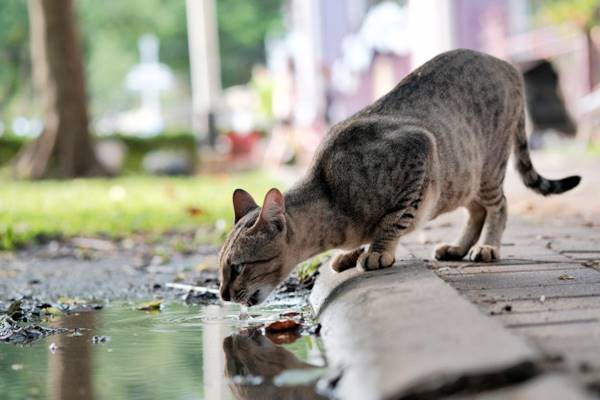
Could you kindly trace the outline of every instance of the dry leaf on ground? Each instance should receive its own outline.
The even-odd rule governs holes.
[[[288,319],[283,320],[275,321],[266,326],[265,330],[270,333],[277,332],[281,332],[294,330],[299,328],[300,324],[294,320]]]
[[[575,277],[571,275],[564,273],[565,274],[561,274],[558,278],[560,280],[575,280]]]

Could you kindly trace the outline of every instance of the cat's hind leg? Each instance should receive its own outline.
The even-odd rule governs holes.
[[[506,225],[507,215],[507,208],[506,199],[503,192],[502,187],[499,187],[495,194],[485,198],[481,198],[487,214],[485,222],[485,228],[483,244],[479,245],[474,245],[470,250],[468,254],[468,259],[474,261],[491,262],[500,258],[501,239]]]
[[[331,268],[336,272],[341,272],[355,267],[360,256],[364,251],[364,247],[360,247],[356,249],[349,252],[344,253],[340,254],[333,260],[331,264]]]
[[[458,240],[452,244],[442,243],[437,246],[434,253],[434,257],[438,260],[461,260],[468,253],[470,248],[476,244],[481,234],[486,217],[486,209],[480,203],[473,201],[466,206],[469,214],[468,221],[463,230]]]

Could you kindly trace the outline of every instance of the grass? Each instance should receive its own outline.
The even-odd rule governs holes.
[[[80,179],[64,181],[28,181],[0,180],[0,249],[10,249],[42,235],[106,235],[110,237],[121,237],[134,232],[160,233],[165,231],[190,229],[217,223],[230,227],[233,217],[231,199],[232,191],[237,187],[242,187],[251,193],[258,203],[270,187],[277,186],[279,182],[272,176],[263,172],[239,174],[178,178],[139,176],[130,176],[112,179]]]

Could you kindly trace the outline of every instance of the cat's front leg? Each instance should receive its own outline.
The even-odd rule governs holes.
[[[335,258],[331,264],[331,268],[336,272],[341,272],[355,267],[360,256],[364,252],[364,248],[360,247],[350,252],[340,254]]]
[[[366,253],[361,254],[358,260],[358,264],[361,269],[367,271],[391,267],[395,261],[394,255],[399,240],[402,235],[412,228],[414,221],[414,217],[417,209],[412,207],[406,210],[384,216],[378,225],[373,242]]]

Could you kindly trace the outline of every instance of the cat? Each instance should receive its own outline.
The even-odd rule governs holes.
[[[226,337],[223,342],[223,348],[225,355],[225,375],[230,381],[229,386],[236,399],[257,400],[261,399],[268,400],[274,399],[287,400],[324,400],[325,398],[317,394],[313,386],[309,384],[287,385],[277,386],[273,380],[280,374],[287,370],[296,370],[316,368],[317,366],[301,361],[292,353],[281,346],[275,344],[256,330],[247,334],[237,334]],[[235,379],[249,376],[259,377],[263,380],[259,385],[240,382]]]
[[[284,195],[277,189],[268,190],[261,208],[245,190],[238,189],[233,192],[235,223],[219,254],[221,295],[224,300],[254,305],[263,302],[272,290],[289,275],[297,263],[329,249],[348,249],[331,263],[336,272],[357,266],[368,271],[393,266],[396,247],[400,238],[429,220],[460,207],[465,207],[469,214],[465,228],[455,244],[438,244],[433,255],[437,260],[459,260],[466,256],[470,261],[489,262],[499,259],[501,239],[508,215],[503,185],[509,153],[513,151],[517,169],[525,185],[542,195],[559,194],[571,189],[581,181],[579,175],[557,180],[549,180],[539,175],[531,163],[525,129],[524,91],[521,74],[509,63],[483,53],[460,49],[440,54],[411,73],[386,95],[349,118],[333,126],[317,150],[307,174]],[[478,243],[483,230],[483,240]]]

